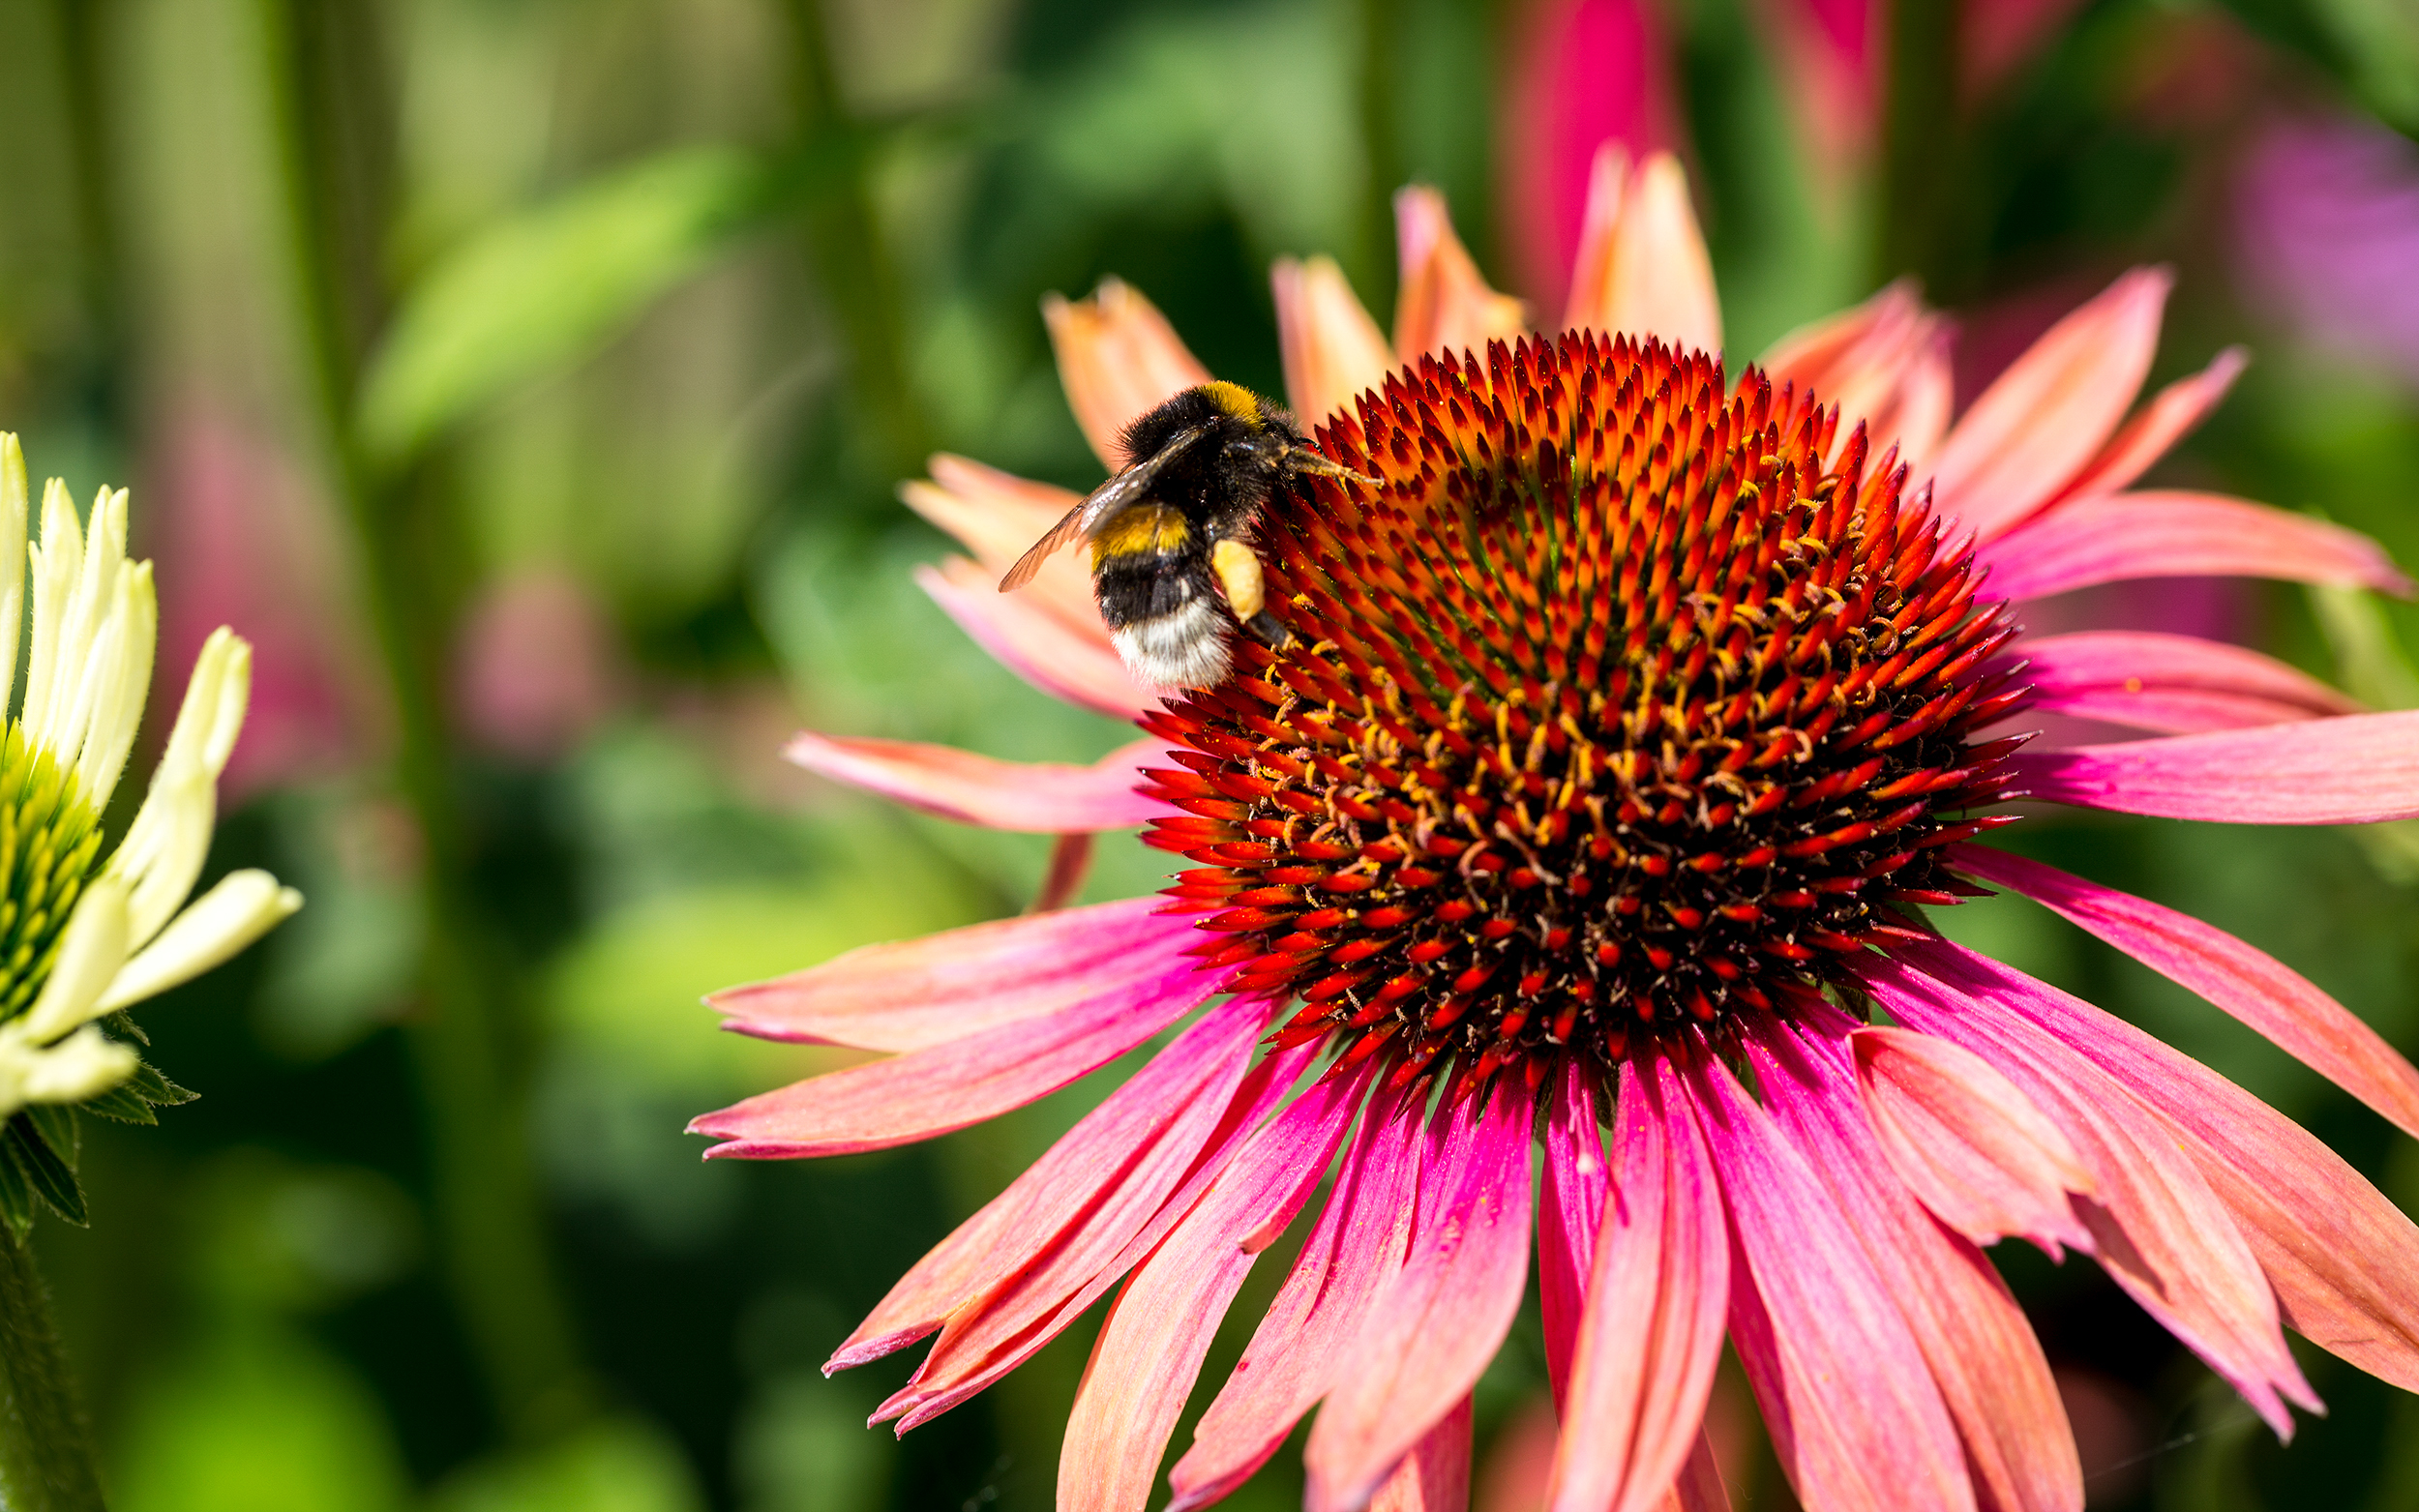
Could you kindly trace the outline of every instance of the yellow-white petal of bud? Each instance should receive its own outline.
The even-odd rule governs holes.
[[[21,1021],[24,1035],[40,1044],[57,1039],[99,1016],[101,995],[127,964],[130,919],[128,887],[117,878],[105,875],[92,879],[65,925],[52,971]]]
[[[50,708],[60,695],[56,682],[73,670],[63,667],[60,653],[63,628],[83,559],[82,536],[75,510],[62,481],[53,477],[45,486],[40,541],[29,548],[33,585],[32,639],[24,698],[18,723],[32,737],[46,725]]]
[[[303,899],[294,889],[283,886],[266,871],[247,870],[230,874],[174,919],[109,982],[96,1007],[96,1014],[111,1013],[200,975],[234,956],[300,908]]]
[[[111,634],[125,561],[128,499],[126,490],[102,489],[93,506],[81,567],[60,624],[47,706],[42,719],[25,721],[30,737],[64,766],[73,767],[78,762],[92,712],[100,693],[121,659],[122,647]]]
[[[140,725],[156,651],[158,611],[151,565],[148,561],[121,568],[117,606],[112,610],[112,643],[116,651],[108,667],[94,669],[98,691],[84,734],[76,773],[79,787],[95,811],[105,809],[120,778]]]
[[[143,803],[110,861],[110,870],[136,887],[134,944],[138,947],[148,939],[145,924],[155,930],[174,913],[197,875],[215,815],[214,782],[232,749],[249,698],[250,646],[223,626],[209,637],[197,658],[183,703]],[[180,866],[162,868],[170,852],[181,858]],[[155,873],[174,879],[181,871],[181,880],[154,882]]]
[[[6,710],[13,688],[24,608],[26,532],[28,510],[28,478],[18,438],[15,433],[0,433],[0,713]]]
[[[106,873],[129,887],[130,938],[134,949],[145,945],[184,904],[206,860],[215,822],[215,785],[206,774],[190,770],[179,777],[164,772],[156,780],[144,807],[158,815],[147,845],[137,854],[130,843],[113,855]]]
[[[139,1063],[133,1049],[108,1039],[97,1025],[89,1024],[54,1046],[38,1047],[13,1034],[0,1042],[0,1107],[11,1112],[28,1103],[70,1104],[92,1098],[129,1080]]]

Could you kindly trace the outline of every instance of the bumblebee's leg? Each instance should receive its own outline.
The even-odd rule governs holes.
[[[1290,642],[1291,634],[1267,611],[1265,604],[1265,581],[1261,561],[1250,548],[1233,538],[1216,540],[1210,551],[1210,564],[1222,590],[1238,620],[1259,640],[1275,650]]]

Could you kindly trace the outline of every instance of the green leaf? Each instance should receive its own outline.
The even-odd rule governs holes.
[[[361,439],[373,457],[391,462],[407,456],[447,426],[518,383],[579,358],[610,338],[698,267],[732,235],[752,225],[766,200],[764,169],[749,155],[723,146],[672,150],[604,174],[484,231],[440,260],[413,286],[365,378],[356,418]]]
[[[39,1133],[30,1119],[21,1114],[8,1121],[5,1139],[1,1139],[14,1165],[24,1174],[30,1187],[62,1218],[80,1227],[88,1223],[84,1201],[74,1172]]]
[[[124,1084],[77,1105],[82,1111],[120,1122],[156,1126],[158,1120],[150,1103]]]

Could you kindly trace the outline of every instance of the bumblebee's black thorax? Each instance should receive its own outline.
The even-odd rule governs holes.
[[[1288,449],[1305,444],[1292,417],[1235,384],[1211,383],[1184,391],[1135,420],[1120,437],[1128,460],[1138,461],[1155,456],[1177,438],[1199,429],[1208,433],[1174,457],[1153,481],[1153,498],[1183,513],[1205,547],[1217,540],[1245,534],[1280,475]]]

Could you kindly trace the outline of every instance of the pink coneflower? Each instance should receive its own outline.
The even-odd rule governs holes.
[[[928,747],[803,735],[801,763],[968,821],[1068,833],[1134,824],[1191,863],[1164,893],[879,946],[716,999],[734,1029],[896,1052],[700,1118],[722,1155],[785,1158],[881,1148],[966,1127],[1049,1093],[1172,1029],[1175,1037],[1022,1177],[918,1263],[834,1354],[835,1370],[938,1336],[879,1419],[913,1427],[983,1389],[1116,1290],[1069,1422],[1059,1485],[1064,1508],[1142,1508],[1221,1319],[1261,1252],[1306,1221],[1299,1259],[1171,1473],[1177,1508],[1210,1504],[1252,1475],[1307,1412],[1311,1508],[1458,1506],[1467,1479],[1469,1392],[1516,1318],[1534,1239],[1560,1436],[1550,1503],[1561,1510],[1723,1504],[1699,1423],[1725,1335],[1745,1366],[1782,1464],[1809,1508],[2079,1508],[2076,1449],[2038,1341],[1980,1248],[2011,1235],[2090,1256],[2286,1436],[2312,1397],[2284,1327],[2404,1386],[2419,1386],[2419,1230],[2324,1145],[2220,1077],[2101,1011],[1931,934],[1919,910],[2004,887],[2031,896],[2235,1015],[2416,1134],[2419,1075],[2362,1023],[2277,961],[2191,918],[1981,844],[2014,797],[2216,821],[2350,823],[2419,814],[2419,715],[2373,715],[2268,658],[2187,637],[2099,634],[2023,639],[2021,600],[2127,577],[2226,573],[2403,586],[2371,543],[2240,500],[2126,489],[2225,390],[2233,356],[2126,419],[2155,344],[2165,276],[2136,272],[2052,330],[1950,428],[1937,323],[1900,290],[1803,336],[1731,381],[1709,347],[1717,311],[1676,167],[1606,163],[1589,217],[1569,335],[1481,341],[1505,315],[1429,200],[1407,201],[1405,308],[1391,350],[1323,264],[1278,270],[1293,398],[1332,458],[1380,480],[1272,499],[1259,541],[1288,650],[1239,642],[1231,680],[1163,703],[1123,679],[1072,563],[1017,598],[989,585],[1068,499],[950,459],[910,495],[983,559],[936,571],[930,588],[1011,666],[1087,705],[1134,714],[1151,737],[1093,767],[1030,768]],[[1138,294],[1115,288],[1052,314],[1074,409],[1094,441],[1201,371]],[[1995,732],[2027,706],[2132,725],[2155,738],[2041,753]]]

